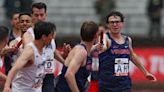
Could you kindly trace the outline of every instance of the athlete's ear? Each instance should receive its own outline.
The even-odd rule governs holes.
[[[42,40],[45,41],[47,37],[46,35],[42,35]]]
[[[54,38],[56,38],[56,32],[54,32]]]
[[[45,15],[45,18],[47,18],[47,12]]]

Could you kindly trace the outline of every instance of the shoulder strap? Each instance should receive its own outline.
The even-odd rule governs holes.
[[[85,44],[79,44],[82,45],[86,50],[86,48]]]
[[[108,32],[106,33],[109,39],[111,39],[110,33]]]
[[[124,37],[126,45],[127,44],[129,44],[129,38],[127,37],[130,37],[124,34],[122,34]]]

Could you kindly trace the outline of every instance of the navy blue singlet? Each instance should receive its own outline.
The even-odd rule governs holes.
[[[131,80],[129,76],[129,62],[130,58],[129,43],[128,36],[122,35],[125,39],[125,42],[123,44],[119,44],[111,38],[109,33],[107,33],[108,36],[111,40],[111,44],[110,48],[109,48],[104,52],[99,54],[100,62],[99,71],[99,92],[131,92],[129,91],[124,91],[126,90],[130,90],[131,86]]]
[[[13,33],[11,29],[9,36],[9,42],[15,39],[16,39],[13,34]]]
[[[87,60],[86,66],[80,67],[76,74],[75,75],[76,80],[78,87],[80,91],[81,92],[85,92],[85,85],[88,77],[90,73],[90,72],[87,68],[87,66],[90,66],[91,62],[91,56],[90,58],[88,55]],[[68,85],[66,80],[65,77],[64,77],[68,67],[63,65],[62,72],[60,76],[59,75],[59,80],[56,86],[55,91],[56,92],[71,92],[71,90]],[[86,49],[85,45],[81,44],[78,44],[84,46]]]

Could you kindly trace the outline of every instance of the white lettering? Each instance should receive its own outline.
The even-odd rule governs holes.
[[[158,67],[159,57],[157,56],[150,56],[150,60],[149,58],[150,62],[150,66],[151,64],[150,69],[151,73],[155,73],[153,74],[157,73],[158,69]]]
[[[158,56],[154,55],[149,57],[151,58],[149,59],[150,61],[150,72],[155,74],[156,73],[160,72],[158,73],[163,74],[164,74],[164,61],[163,63],[164,59],[164,56]]]
[[[159,58],[159,70],[160,74],[164,74],[164,57],[160,57],[162,58]]]

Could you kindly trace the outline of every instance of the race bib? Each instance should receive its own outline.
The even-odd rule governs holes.
[[[128,76],[129,72],[129,59],[127,58],[116,58],[115,61],[114,70],[115,76]]]
[[[47,61],[46,59],[45,65],[44,69],[45,67],[45,73],[48,74],[53,74],[55,69],[54,60],[55,59],[48,59]]]

